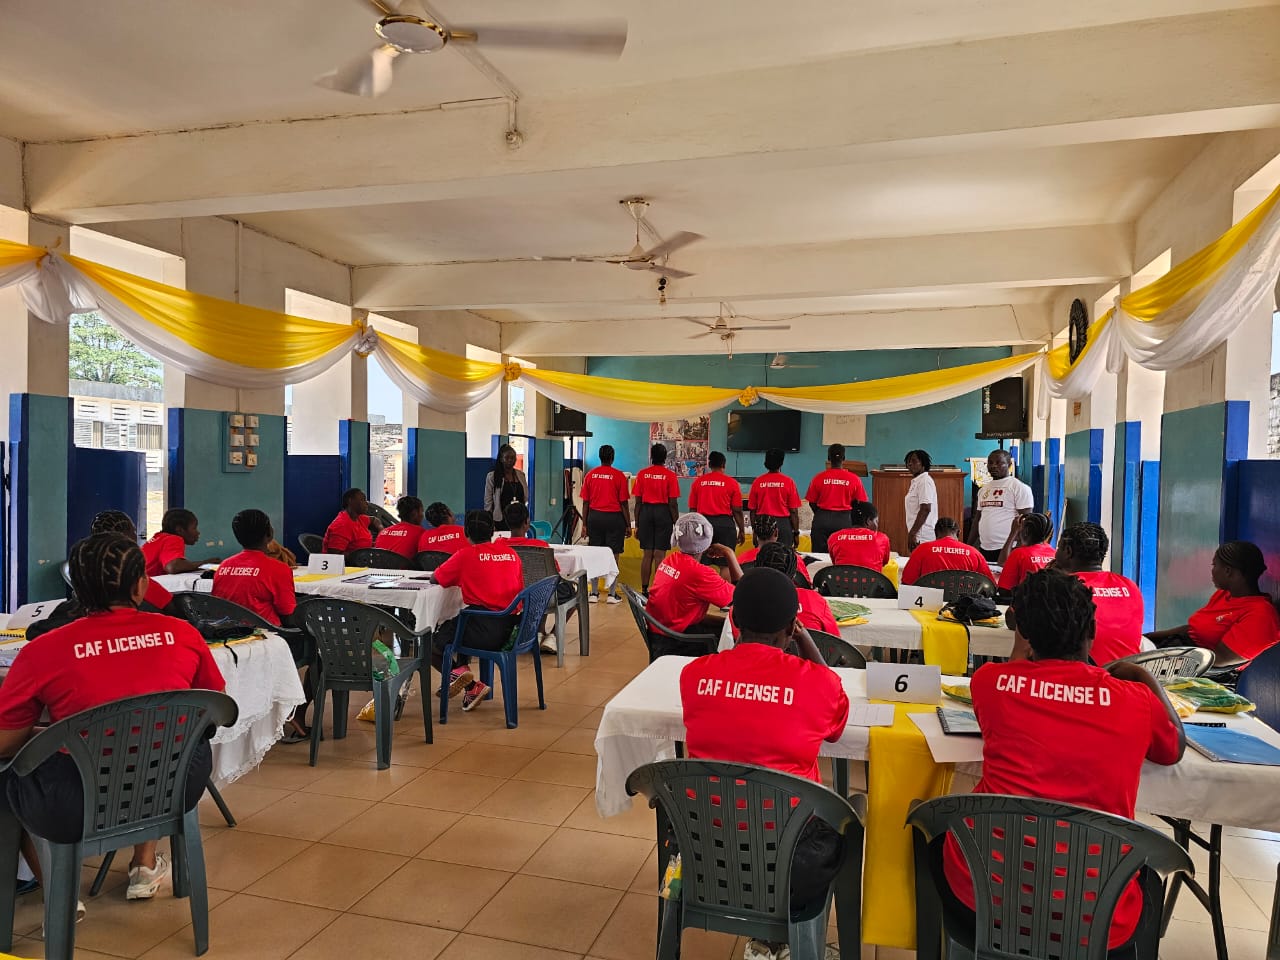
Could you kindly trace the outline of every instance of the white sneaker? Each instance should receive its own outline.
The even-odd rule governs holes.
[[[555,655],[558,653],[558,647],[554,636],[547,636],[540,641],[539,648],[541,653]]]
[[[85,918],[87,910],[82,900],[77,900],[77,905],[75,921],[78,924]],[[46,937],[46,928],[42,922],[41,931],[41,938]]]
[[[743,960],[782,960],[781,956],[770,949],[765,942],[754,939],[749,939],[744,950]],[[784,947],[788,959],[790,952],[788,947]]]
[[[168,859],[165,854],[157,852],[155,868],[148,868],[141,866],[131,867],[128,872],[129,884],[126,894],[126,900],[149,899],[153,897],[164,881],[168,879],[171,871]]]
[[[593,592],[588,595],[588,603],[595,604],[599,602],[599,598],[598,593]]]
[[[607,604],[619,604],[623,602],[621,597],[615,594],[610,593],[607,597]]]

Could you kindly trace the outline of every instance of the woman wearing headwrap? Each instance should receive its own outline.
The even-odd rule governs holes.
[[[1190,617],[1188,623],[1178,627],[1150,633],[1145,635],[1160,647],[1192,644],[1212,650],[1215,655],[1215,666],[1228,666],[1249,662],[1280,639],[1280,620],[1271,597],[1259,588],[1259,579],[1266,568],[1262,552],[1255,544],[1245,541],[1229,541],[1219,547],[1213,557],[1211,576],[1215,591],[1206,605]]]
[[[724,621],[722,616],[707,613],[712,605],[721,608],[728,606],[733,600],[733,585],[742,578],[743,572],[732,550],[722,544],[713,543],[713,527],[707,518],[697,513],[685,513],[676,519],[670,541],[673,550],[659,562],[651,584],[647,612],[661,624],[676,632],[719,633]],[[678,642],[654,636],[649,647],[653,657],[667,653],[689,653],[675,648]],[[729,580],[724,580],[711,566],[701,563],[704,556],[723,559],[728,568]]]

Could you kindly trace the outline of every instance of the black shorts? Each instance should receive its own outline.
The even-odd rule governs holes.
[[[671,548],[671,538],[674,527],[674,521],[668,504],[641,503],[639,507],[637,521],[637,537],[642,550],[658,551],[665,552]]]
[[[1001,549],[988,550],[978,546],[979,551],[988,563],[998,563]]]
[[[732,515],[708,516],[708,518],[713,530],[713,543],[723,544],[732,550],[738,545],[738,530],[737,525]]]
[[[588,542],[590,546],[606,546],[616,555],[621,555],[624,550],[626,524],[621,512],[605,512],[597,510],[590,510],[587,519]]]
[[[812,551],[819,553],[828,553],[828,539],[832,534],[851,526],[851,518],[850,511],[836,511],[819,508],[814,508],[811,530]]]
[[[55,843],[73,843],[83,837],[84,809],[83,785],[74,762],[68,754],[57,753],[48,758],[32,774],[20,778],[10,771],[0,774],[5,802],[29,832]],[[183,805],[184,812],[193,809],[209,784],[212,767],[211,747],[207,741],[196,747],[189,770]]]

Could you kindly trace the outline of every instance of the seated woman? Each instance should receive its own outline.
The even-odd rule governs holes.
[[[884,533],[879,532],[877,507],[866,501],[854,501],[851,510],[851,527],[832,534],[828,539],[828,548],[833,565],[857,566],[880,571],[890,562],[892,552],[889,539]]]
[[[454,515],[444,502],[434,502],[427,507],[425,512],[427,520],[433,525],[424,531],[419,542],[419,552],[426,551],[442,552],[452,554],[466,546],[468,541],[463,527],[456,524]]]
[[[798,620],[806,629],[819,631],[839,637],[839,628],[827,602],[817,591],[803,583],[796,582],[799,607]],[[795,552],[774,541],[761,547],[755,567],[775,569],[797,582],[797,558]]]
[[[734,595],[733,586],[742,578],[743,572],[732,550],[723,544],[713,543],[714,530],[709,520],[697,513],[687,513],[678,517],[671,535],[672,551],[659,562],[651,584],[646,611],[659,623],[675,632],[720,633],[724,623],[723,616],[707,614],[710,606],[725,607],[731,603]],[[650,640],[651,656],[685,652],[676,641],[654,635]],[[728,571],[728,581],[722,578],[714,568],[701,562],[704,555],[725,560]]]
[[[469,543],[436,568],[432,577],[437,585],[460,587],[465,605],[491,611],[505,610],[523,589],[521,559],[502,537],[494,542],[494,522],[490,513],[481,509],[467,512],[464,527]],[[500,617],[467,617],[462,643],[475,649],[500,650],[506,645],[519,622],[519,613]],[[490,689],[470,671],[468,657],[459,655],[451,671],[449,697],[463,693],[462,709],[469,712],[478,706]],[[454,640],[457,628],[455,617],[435,629],[432,661],[437,670],[441,670],[443,649]]]
[[[1089,664],[1088,657],[1095,631],[1095,609],[1092,593],[1078,578],[1053,568],[1029,575],[1013,593],[1016,633],[1013,660],[980,666],[971,680],[973,707],[983,733],[983,773],[974,793],[1015,795],[1069,803],[1132,819],[1144,760],[1169,766],[1180,760],[1186,744],[1181,723],[1158,682],[1139,665],[1117,661],[1105,669]],[[971,911],[976,903],[969,868],[954,837],[948,837],[944,847],[944,872],[954,897]],[[1133,935],[1142,909],[1142,892],[1135,879],[1122,895],[1112,920],[1108,946],[1121,947]],[[1080,696],[1050,698],[1039,693],[1046,689],[1079,691]],[[1083,901],[1063,909],[1089,909]]]
[[[342,494],[341,503],[342,510],[329,525],[323,537],[323,552],[330,554],[346,554],[359,549],[373,547],[373,536],[380,532],[381,526],[368,512],[368,502],[365,494],[360,488],[350,488]]]
[[[198,544],[200,536],[197,516],[189,510],[176,508],[166,511],[162,518],[161,529],[141,547],[146,563],[146,573],[148,577],[193,572],[201,570],[199,564],[186,559],[185,554],[186,547]],[[203,563],[217,563],[218,559],[208,558]]]
[[[765,543],[774,542],[779,542],[779,528],[775,517],[762,514],[753,516],[752,522],[754,540],[757,545],[737,555],[738,563],[742,564],[756,561],[760,549]],[[812,579],[802,557],[797,552],[797,569],[807,582],[811,583]]]
[[[374,544],[377,548],[394,552],[408,560],[412,561],[421,550],[420,543],[425,530],[422,525],[424,510],[422,501],[418,497],[406,496],[397,500],[396,509],[400,522],[386,528],[379,533]]]
[[[1089,522],[1079,522],[1067,526],[1060,537],[1053,568],[1074,574],[1091,589],[1097,610],[1096,619],[1097,629],[1091,652],[1094,662],[1100,665],[1140,652],[1144,614],[1144,601],[1138,585],[1125,576],[1101,569],[1109,546],[1107,535],[1099,525]]]
[[[1046,567],[1055,560],[1056,550],[1048,543],[1053,531],[1049,515],[1042,513],[1030,513],[1016,516],[1013,520],[1013,532],[1016,536],[1017,547],[1010,549],[1007,544],[999,559],[1003,565],[997,584],[999,590],[1011,592],[1030,574]]]
[[[71,583],[85,615],[28,643],[17,656],[0,690],[0,757],[12,757],[33,735],[35,725],[45,713],[54,722],[111,701],[155,692],[182,689],[224,690],[224,680],[201,635],[186,621],[137,610],[147,591],[146,562],[136,542],[115,532],[92,535],[72,546],[69,561]],[[18,778],[7,771],[0,776],[0,803],[5,803],[42,836],[59,843],[75,842],[82,834],[85,801],[78,771],[68,754],[54,754],[30,776]],[[152,898],[171,872],[168,860],[153,840],[135,846],[128,872],[127,900]],[[185,809],[192,810],[205,790],[213,764],[208,742],[198,746],[185,787]],[[39,863],[28,837],[23,839],[27,862],[39,874]],[[162,634],[167,641],[158,646],[133,641]]]
[[[944,516],[933,527],[934,538],[923,542],[913,550],[901,574],[901,584],[914,585],[922,576],[944,570],[959,570],[979,573],[995,583],[988,564],[979,549],[959,540],[960,531],[956,520]]]
[[[1280,639],[1280,620],[1271,597],[1259,588],[1259,578],[1266,569],[1262,552],[1253,542],[1231,541],[1221,545],[1214,554],[1210,575],[1215,591],[1206,605],[1190,617],[1188,623],[1178,627],[1149,633],[1145,635],[1160,647],[1187,645],[1201,646],[1214,651],[1215,666],[1229,666],[1249,662]]]

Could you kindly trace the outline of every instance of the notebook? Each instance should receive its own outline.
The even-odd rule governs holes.
[[[1271,766],[1280,766],[1280,749],[1261,739],[1238,730],[1189,726],[1184,726],[1187,740],[1194,749],[1211,760]]]
[[[981,732],[975,715],[970,711],[940,707],[936,711],[938,719],[944,733],[950,735],[975,736],[981,736]]]

